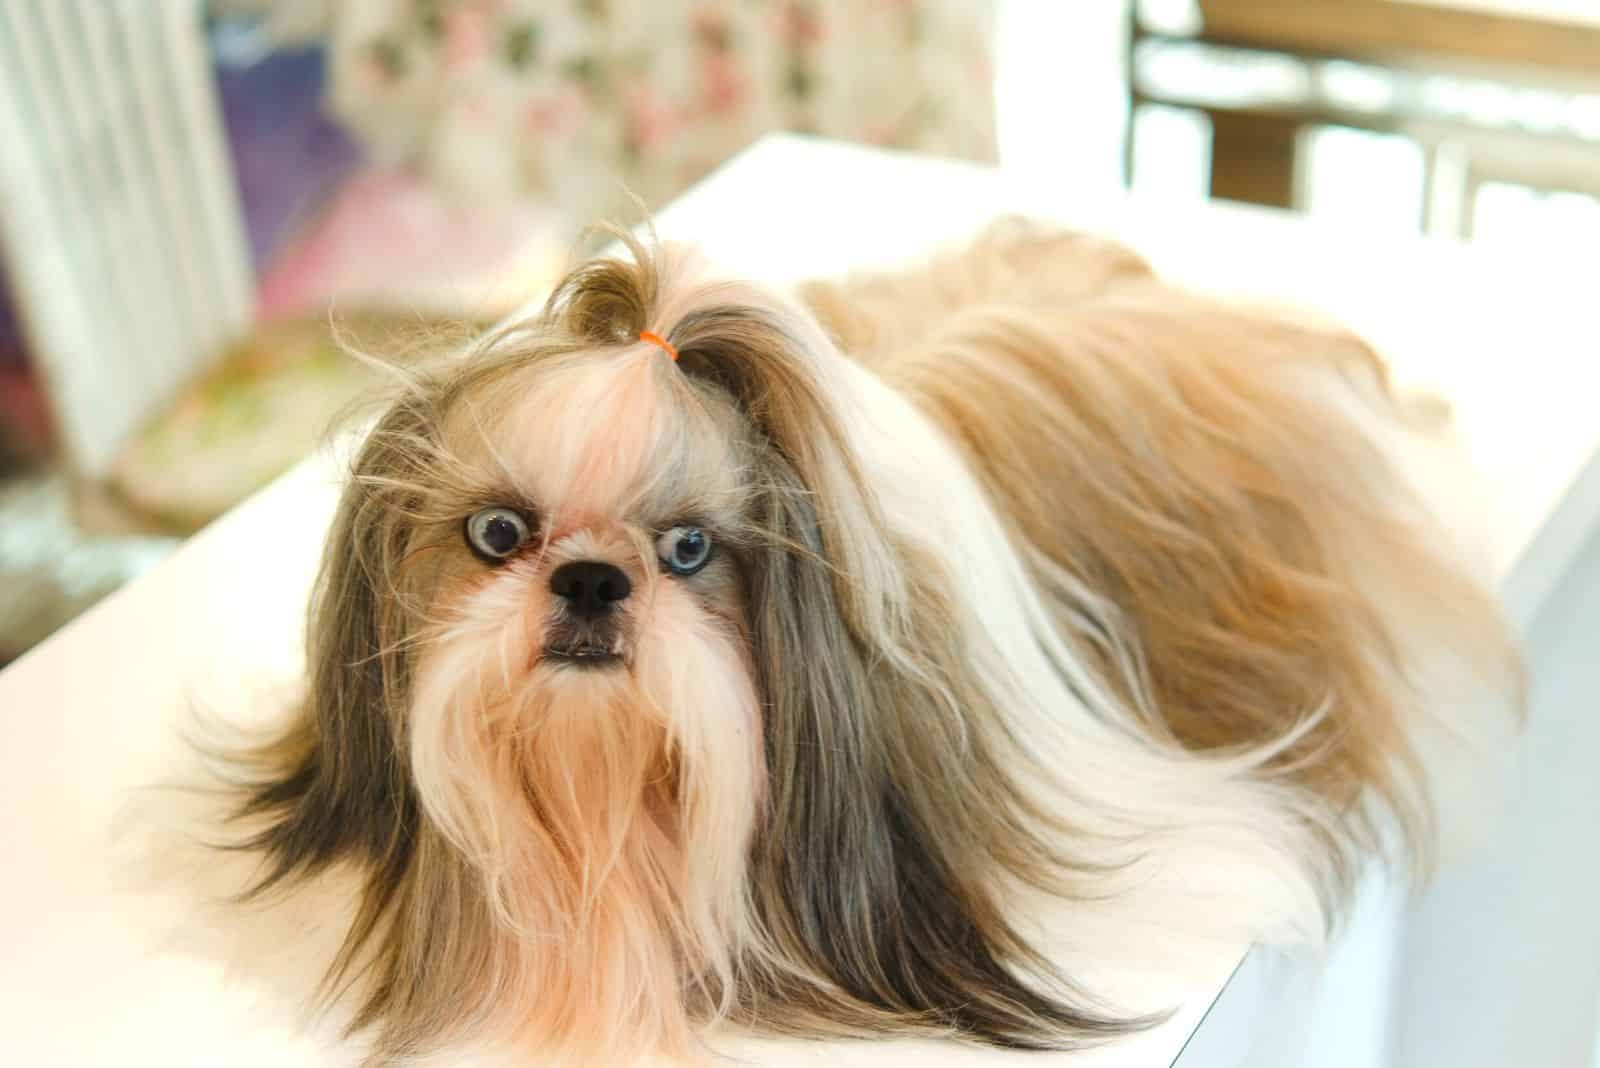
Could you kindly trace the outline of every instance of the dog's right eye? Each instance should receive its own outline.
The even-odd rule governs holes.
[[[528,522],[515,510],[501,505],[482,509],[472,514],[465,522],[465,538],[472,551],[486,562],[497,563],[509,557],[528,540],[530,532]]]

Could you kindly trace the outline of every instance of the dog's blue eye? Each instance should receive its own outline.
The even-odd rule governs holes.
[[[673,573],[682,576],[692,575],[702,569],[710,559],[712,548],[712,540],[705,532],[696,527],[680,526],[666,531],[657,539],[656,546],[658,554],[664,566]]]
[[[530,534],[528,522],[513,508],[494,506],[475,511],[465,522],[465,536],[469,546],[477,555],[489,562],[498,562],[507,558],[526,542]]]

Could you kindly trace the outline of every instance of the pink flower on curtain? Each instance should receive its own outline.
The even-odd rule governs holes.
[[[788,0],[779,10],[780,35],[792,45],[800,46],[814,45],[825,38],[825,26],[817,11],[812,5],[801,0]]]
[[[529,101],[525,110],[524,121],[529,133],[542,138],[564,137],[575,130],[585,110],[582,94],[570,87],[563,87],[552,92],[538,96]]]
[[[380,94],[390,89],[395,81],[394,76],[390,68],[376,58],[370,57],[360,60],[355,66],[355,74],[364,90]]]
[[[627,92],[628,126],[641,153],[650,154],[660,152],[684,126],[685,118],[681,111],[662,95],[650,87],[636,86]]]
[[[711,112],[719,114],[728,114],[739,110],[747,94],[748,76],[738,63],[725,53],[707,55],[701,62],[702,87],[706,105]]]
[[[493,114],[488,101],[482,93],[472,93],[457,100],[452,106],[451,115],[476,126],[485,126],[492,120]]]
[[[453,74],[478,63],[488,53],[491,39],[491,26],[486,12],[474,6],[460,6],[452,9],[444,18],[444,52],[446,69]]]
[[[992,79],[987,68],[992,0],[484,0],[339,0],[336,17],[350,32],[334,36],[335,114],[394,161],[414,163],[455,183],[476,171],[485,186],[534,191],[570,199],[575,212],[586,216],[606,211],[603,194],[588,192],[619,183],[661,203],[769,128],[781,127],[973,158],[993,158]],[[485,93],[486,112],[452,106],[471,93]]]

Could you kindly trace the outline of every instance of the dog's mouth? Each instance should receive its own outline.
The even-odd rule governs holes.
[[[621,666],[625,663],[620,647],[609,647],[592,644],[581,644],[559,645],[551,644],[544,649],[539,659],[543,662],[589,670],[595,670]]]
[[[578,620],[557,618],[546,633],[539,660],[553,665],[590,670],[596,670],[619,667],[625,665],[628,642],[620,620],[610,616],[596,620]]]

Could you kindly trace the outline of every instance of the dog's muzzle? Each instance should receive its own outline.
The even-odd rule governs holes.
[[[560,616],[550,629],[542,659],[581,668],[602,668],[622,665],[626,659],[623,620],[625,603],[632,591],[632,583],[621,569],[609,563],[591,560],[570,562],[560,566],[551,574],[550,587],[561,605]]]

